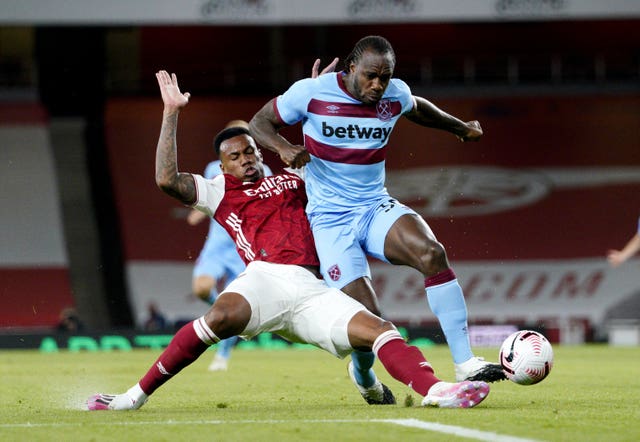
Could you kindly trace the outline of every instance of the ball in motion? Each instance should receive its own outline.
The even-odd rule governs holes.
[[[512,334],[505,339],[500,349],[499,360],[503,370],[508,379],[517,384],[522,385],[530,385],[538,383],[547,377],[553,366],[554,359],[553,350],[551,345],[544,335],[535,331],[527,330],[522,330]]]

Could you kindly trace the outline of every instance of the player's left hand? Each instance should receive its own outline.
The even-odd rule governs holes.
[[[465,123],[467,130],[466,134],[457,137],[464,142],[471,141],[479,141],[483,134],[483,131],[480,124],[477,120],[473,120]]]
[[[321,61],[320,59],[316,59],[313,65],[311,74],[311,78],[316,78],[320,75],[323,75],[329,73],[334,72],[336,67],[339,60],[337,57],[319,73],[319,69]]]

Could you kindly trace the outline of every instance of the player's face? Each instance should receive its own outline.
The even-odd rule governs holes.
[[[357,64],[351,63],[346,83],[347,88],[352,95],[363,103],[371,105],[378,103],[382,97],[386,89],[393,74],[394,66],[394,61],[390,53],[381,54],[368,50],[363,53]]]
[[[221,169],[223,173],[231,175],[246,182],[254,182],[265,176],[261,153],[256,146],[254,140],[247,135],[242,134],[225,140],[220,146],[220,151]]]

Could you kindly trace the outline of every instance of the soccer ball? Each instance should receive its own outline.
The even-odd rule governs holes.
[[[547,377],[551,370],[554,360],[553,350],[551,345],[544,335],[535,331],[527,330],[522,330],[512,334],[505,339],[500,349],[499,360],[503,370],[508,379],[517,384],[522,385],[530,385],[538,383]]]

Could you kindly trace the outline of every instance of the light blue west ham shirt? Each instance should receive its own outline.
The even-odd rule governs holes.
[[[360,204],[388,195],[385,186],[385,162],[388,140],[392,130],[401,115],[411,110],[415,104],[409,87],[401,80],[392,78],[379,104],[375,106],[364,105],[347,91],[342,79],[343,73],[330,73],[311,79],[304,79],[295,83],[283,94],[275,99],[275,111],[283,123],[289,126],[301,121],[304,135],[304,144],[311,156],[311,161],[306,165],[305,178],[309,200],[307,213],[347,211]]]

